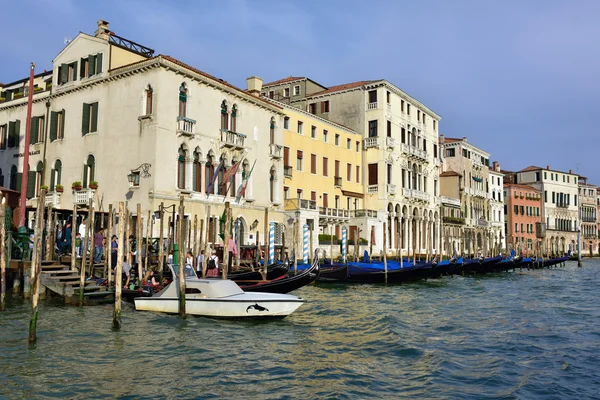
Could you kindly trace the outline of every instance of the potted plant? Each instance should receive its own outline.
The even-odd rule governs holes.
[[[72,183],[72,189],[75,190],[81,190],[82,188],[83,187],[81,182],[77,181],[76,181]]]
[[[19,92],[14,94],[13,99],[19,99],[24,97],[24,92]]]
[[[42,92],[44,89],[45,88],[39,87],[35,87],[34,90],[34,92]]]
[[[41,185],[40,188],[40,190],[43,190],[48,191],[48,186],[46,185]]]
[[[64,189],[63,185],[62,185],[59,184],[55,186],[55,191],[59,193],[61,193],[65,190]]]
[[[6,98],[4,97],[0,97],[0,103],[4,102],[5,100],[6,102]]]
[[[90,190],[91,189],[95,189],[94,190],[98,188],[98,182],[96,181],[91,181],[89,185]]]

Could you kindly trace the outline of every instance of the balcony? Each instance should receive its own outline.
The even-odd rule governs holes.
[[[269,147],[269,156],[273,159],[280,159],[282,156],[282,152],[283,146],[274,144],[270,144]]]
[[[407,144],[402,144],[402,152],[406,154],[411,157],[422,160],[423,161],[428,161],[427,156],[427,152],[414,146],[410,146]]]
[[[346,218],[344,219],[349,218],[350,214],[350,211],[348,210],[324,207],[319,207],[319,214],[320,218],[333,219]]]
[[[194,134],[194,129],[196,122],[196,121],[186,117],[180,116],[178,117],[177,118],[177,134],[180,135],[189,136],[193,136]]]
[[[371,103],[367,103],[367,110],[374,110],[378,109],[378,103],[376,102],[369,102]]]
[[[48,192],[45,198],[45,205],[47,206],[51,204],[53,208],[60,208],[60,204],[61,192]]]
[[[394,184],[387,184],[387,193],[390,195],[395,195],[396,193],[396,185]]]
[[[78,191],[74,191],[74,204],[83,206],[85,205],[89,205],[89,201],[93,199],[96,191],[95,189],[91,189],[87,188],[89,189],[83,189]]]
[[[473,189],[473,196],[478,197],[484,198],[486,199],[490,197],[489,193],[486,192],[486,191],[478,189]]]
[[[424,201],[426,202],[429,201],[429,197],[427,193],[414,189],[403,188],[402,190],[403,192],[403,196],[409,199],[409,200]]]
[[[375,136],[376,137],[370,137],[363,139],[363,149],[366,150],[370,148],[378,148],[379,146],[379,142],[378,140],[379,138]]]
[[[221,133],[221,142],[223,146],[227,148],[231,148],[237,150],[244,150],[244,143],[246,135],[228,130],[223,130],[222,128]]]
[[[394,138],[390,137],[386,137],[386,145],[388,148],[392,148],[392,149],[396,147],[396,140]]]
[[[316,211],[317,209],[316,201],[312,200],[303,199],[297,198],[293,198],[291,199],[286,199],[284,204],[284,208],[286,211],[299,210],[305,210]]]
[[[372,185],[368,185],[368,194],[374,194],[378,193],[378,185],[376,184]]]
[[[334,178],[334,186],[337,187],[341,187],[342,185],[342,178],[337,176],[335,177]]]
[[[449,224],[464,225],[465,223],[465,219],[463,218],[458,217],[444,216],[442,219],[443,223],[445,224]]]
[[[284,177],[291,178],[292,176],[292,166],[284,166]]]
[[[556,207],[563,208],[567,208],[570,206],[565,202],[557,202],[556,205]]]
[[[585,216],[587,217],[582,217],[581,220],[582,222],[591,223],[596,223],[597,221],[598,220],[594,217],[589,217]]]
[[[461,203],[459,199],[452,198],[444,196],[441,196],[440,198],[442,204],[450,206],[455,206],[453,207],[459,208],[461,207]]]
[[[365,209],[360,209],[358,210],[354,210],[350,212],[350,216],[353,217],[359,218],[360,217],[377,218],[377,211],[373,210]]]

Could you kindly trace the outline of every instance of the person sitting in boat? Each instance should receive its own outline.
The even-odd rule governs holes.
[[[128,288],[130,281],[131,270],[132,268],[130,264],[126,262],[126,256],[124,256],[122,263],[122,279],[126,279],[126,281],[123,287],[124,288]],[[115,272],[116,274],[116,269]]]
[[[216,249],[215,251],[213,248],[211,256],[208,258],[207,265],[207,269],[206,276],[209,277],[214,277],[218,276],[219,272],[219,259],[216,253]]]

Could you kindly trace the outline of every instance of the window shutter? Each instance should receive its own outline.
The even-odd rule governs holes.
[[[86,77],[85,74],[85,59],[81,58],[80,63],[80,79]]]
[[[30,144],[34,144],[38,142],[39,122],[39,117],[32,117],[31,119],[30,132]]]
[[[297,157],[298,159],[302,159],[303,157],[303,152],[301,150],[297,150]]]
[[[289,149],[288,147],[284,147],[284,166],[289,166]]]
[[[59,68],[59,84],[63,84],[67,82],[68,82],[69,77],[68,76],[68,65],[66,64],[62,64]]]
[[[50,140],[51,142],[57,140],[58,119],[58,113],[53,111],[52,113],[51,111],[50,128]]]
[[[368,167],[368,178],[369,182],[368,183],[369,185],[373,185],[378,184],[378,164],[369,164]]]
[[[92,109],[92,123],[91,130],[92,132],[96,132],[97,131],[98,113],[98,103],[96,102],[91,105]]]
[[[94,55],[90,55],[88,58],[88,76],[92,76],[95,75],[96,71],[96,56]]]
[[[20,191],[22,179],[22,172],[21,174],[20,172],[16,174],[16,186],[14,190]]]
[[[88,169],[89,167],[85,164],[84,163],[83,170],[83,187],[86,188],[87,188],[88,182]]]
[[[95,56],[96,62],[96,66],[95,68],[96,74],[100,74],[102,71],[102,67],[103,53],[99,53]]]
[[[82,124],[82,135],[89,133],[90,112],[90,105],[86,103],[83,103]]]
[[[62,115],[61,132],[61,137],[63,140],[65,136],[64,135],[66,120],[66,113],[64,109],[61,111]]]
[[[20,120],[16,120],[14,124],[15,128],[14,129],[14,134],[13,132],[14,139],[13,137],[14,144],[13,146],[18,148],[19,147],[20,137]]]
[[[29,199],[35,197],[36,176],[36,172],[34,171],[29,171],[28,174],[27,193],[26,197]]]
[[[8,126],[8,137],[7,144],[8,148],[10,148],[14,147],[14,140],[15,122],[13,121],[9,121]]]
[[[56,182],[55,183],[59,185],[61,184],[62,180],[62,164],[60,164],[59,168],[56,170],[57,172]]]
[[[51,169],[50,174],[50,185],[49,189],[50,191],[54,191],[55,187],[55,170],[53,169]]]
[[[73,65],[72,79],[74,82],[77,78],[77,62],[74,62]]]

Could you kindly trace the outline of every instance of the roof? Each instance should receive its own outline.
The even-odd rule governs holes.
[[[356,88],[375,82],[382,81],[380,80],[369,80],[365,81],[360,81],[333,86],[332,86],[325,90],[324,91],[316,92],[310,95],[311,97],[314,96],[331,93],[352,89]]]
[[[264,86],[268,86],[275,85],[279,84],[286,83],[298,80],[307,79],[304,77],[295,77],[289,76],[289,77],[278,80],[264,84],[262,85]]]
[[[28,82],[29,78],[30,77],[26,77],[10,83],[8,84],[0,84],[0,86],[5,87],[9,87],[17,84],[22,83]],[[44,71],[34,75],[34,78],[37,78],[45,76],[52,75],[52,70],[48,71],[44,70]]]
[[[543,169],[543,168],[536,166],[532,165],[530,166],[518,171],[519,172],[523,172],[534,171]]]
[[[464,140],[462,139],[456,138],[444,137],[444,142],[460,142]]]
[[[441,177],[454,176],[458,176],[460,177],[461,175],[454,171],[449,170],[451,171],[446,171],[441,173],[439,176]]]
[[[536,192],[540,192],[540,190],[530,185],[507,183],[509,184],[504,184],[504,188],[518,188],[536,191]]]
[[[0,192],[4,193],[8,193],[21,194],[19,193],[21,192],[17,191],[4,187],[0,186]]]

